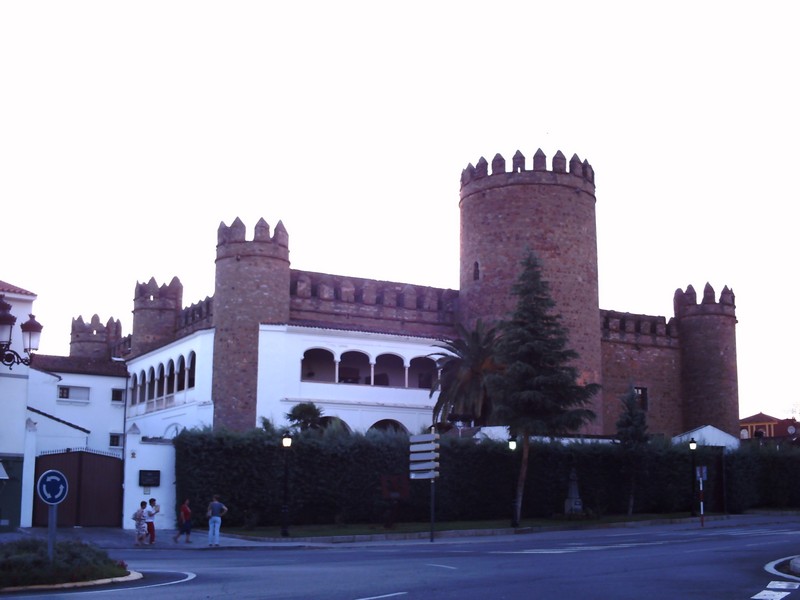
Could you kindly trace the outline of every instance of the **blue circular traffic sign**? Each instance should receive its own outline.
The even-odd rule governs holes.
[[[36,486],[37,492],[42,501],[51,505],[56,505],[62,502],[66,498],[68,491],[68,483],[64,474],[56,470],[48,470],[43,473],[38,480]]]

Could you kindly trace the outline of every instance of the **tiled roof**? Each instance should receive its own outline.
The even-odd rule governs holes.
[[[107,359],[96,359],[80,357],[70,357],[34,354],[32,358],[31,368],[52,373],[65,373],[120,377],[127,377],[127,367],[124,362]]]
[[[781,419],[767,415],[763,413],[758,413],[740,420],[740,424],[744,424],[753,423],[757,424],[766,423],[777,423]]]
[[[0,293],[12,293],[17,294],[24,295],[37,296],[34,293],[24,289],[1,280],[0,281]]]

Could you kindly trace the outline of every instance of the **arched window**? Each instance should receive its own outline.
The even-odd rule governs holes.
[[[405,368],[403,359],[397,355],[389,354],[381,354],[376,359],[374,369],[374,378],[373,385],[377,386],[406,387],[405,376]]]
[[[189,356],[188,380],[187,385],[188,388],[191,389],[195,387],[196,365],[196,354],[192,351]]]
[[[301,364],[301,381],[327,382],[334,383],[336,374],[335,362],[333,353],[328,350],[317,348],[305,350]]]
[[[165,376],[164,367],[162,363],[158,368],[157,386],[156,393],[156,397],[160,398],[165,396]]]
[[[477,281],[480,277],[480,272],[479,263],[475,260],[473,267],[473,280]]]
[[[424,389],[431,389],[436,378],[437,370],[436,364],[434,360],[428,357],[417,357],[411,360],[409,370],[409,387]]]
[[[138,383],[139,380],[137,375],[133,373],[131,380],[131,392],[130,396],[131,400],[131,405],[136,405],[138,397],[137,396],[139,384]]]
[[[148,373],[147,399],[148,400],[155,400],[156,383],[155,370],[151,367]]]
[[[339,383],[366,383],[370,376],[371,370],[369,358],[366,354],[358,351],[349,351],[342,354],[339,366]]]
[[[147,386],[146,384],[147,380],[146,379],[145,372],[141,370],[139,377],[139,395],[138,393],[139,399],[139,403],[146,403],[146,390]]]
[[[177,391],[184,391],[186,387],[186,373],[185,360],[182,355],[178,360],[177,383]]]
[[[175,386],[176,384],[175,379],[176,375],[175,370],[175,365],[172,359],[170,359],[167,366],[167,371],[166,392],[169,396],[175,393]]]

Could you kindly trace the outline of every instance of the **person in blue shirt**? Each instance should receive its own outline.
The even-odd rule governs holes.
[[[219,500],[219,496],[215,494],[208,506],[207,513],[209,520],[208,546],[219,546],[219,536],[222,518],[228,511],[227,507]]]

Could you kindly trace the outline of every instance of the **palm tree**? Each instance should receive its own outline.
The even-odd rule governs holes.
[[[293,407],[285,416],[293,428],[297,428],[301,431],[316,430],[321,429],[322,425],[322,409],[317,406],[312,402],[301,402]]]
[[[438,391],[439,396],[433,410],[433,422],[436,423],[452,415],[463,416],[484,424],[488,421],[491,414],[491,404],[485,381],[488,374],[498,372],[499,366],[495,359],[495,349],[497,338],[496,327],[485,327],[480,319],[472,331],[459,324],[456,325],[458,337],[453,340],[443,340],[438,344],[444,351],[430,354],[436,358],[439,375],[432,387],[430,395]]]

